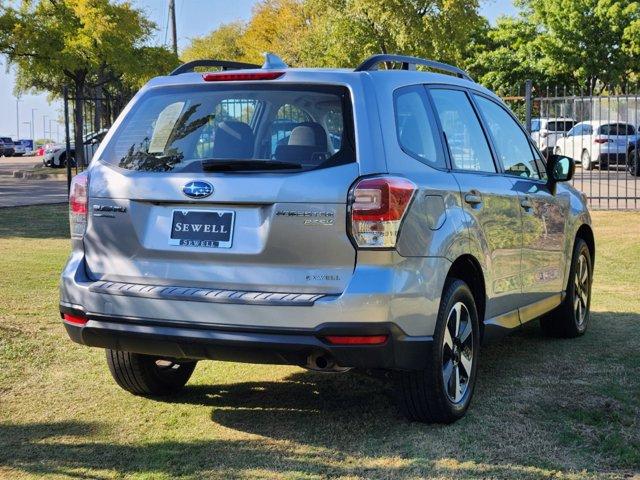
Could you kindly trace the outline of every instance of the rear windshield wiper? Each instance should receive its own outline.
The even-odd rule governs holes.
[[[246,160],[240,159],[212,159],[208,160],[203,160],[201,163],[203,171],[249,171],[272,170],[279,170],[298,169],[302,168],[302,165],[296,163],[270,160],[256,160],[250,159]]]

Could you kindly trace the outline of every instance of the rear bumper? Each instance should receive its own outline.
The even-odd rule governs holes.
[[[110,284],[90,279],[86,271],[83,250],[75,247],[61,276],[60,293],[61,312],[69,309],[83,312],[89,320],[85,326],[65,325],[72,339],[85,345],[168,356],[268,363],[304,364],[310,354],[322,353],[331,357],[337,364],[345,367],[419,369],[427,357],[435,327],[442,289],[450,263],[447,259],[432,257],[403,257],[389,252],[391,265],[358,264],[345,291],[339,294],[321,296],[310,294],[291,295],[274,301],[276,294],[264,300],[261,295],[239,292],[229,295],[201,289],[126,286],[113,292]],[[388,341],[381,345],[361,346],[337,346],[328,344],[322,337],[333,334],[348,335],[388,335]]]
[[[205,359],[270,364],[287,364],[305,366],[311,358],[322,356],[329,362],[344,367],[376,369],[417,369],[425,367],[433,342],[432,336],[408,336],[394,323],[333,323],[321,325],[313,329],[281,329],[228,327],[176,322],[97,315],[88,313],[88,323],[82,326],[63,321],[69,337],[75,342],[89,346],[176,358]],[[331,345],[323,338],[329,335],[384,335],[388,337],[385,343],[378,345]],[[60,306],[61,313],[84,314],[80,309]]]
[[[600,153],[598,157],[598,163],[606,165],[626,165],[627,161],[627,152],[615,152],[613,153]]]

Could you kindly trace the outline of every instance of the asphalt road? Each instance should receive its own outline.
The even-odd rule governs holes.
[[[36,165],[41,163],[41,157],[0,157],[0,172],[5,173],[0,175],[0,207],[6,207],[43,204],[62,203],[67,201],[67,189],[66,180],[53,180],[47,179],[43,180],[29,179],[13,178],[11,174],[5,174],[17,170],[29,169]]]

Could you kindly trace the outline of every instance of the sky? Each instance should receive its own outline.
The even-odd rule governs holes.
[[[10,136],[14,138],[30,138],[31,118],[35,127],[35,138],[52,138],[60,141],[63,137],[64,124],[58,125],[56,121],[62,119],[62,107],[60,102],[49,103],[46,94],[23,95],[18,102],[13,92],[14,86],[14,75],[10,68],[7,72],[5,59],[0,57],[0,136]],[[188,45],[191,38],[204,35],[223,23],[238,20],[250,19],[252,7],[257,0],[176,0],[176,19],[179,49]],[[132,3],[142,9],[152,21],[158,25],[158,29],[151,42],[158,45],[171,43],[167,25],[167,10],[168,0],[132,0]],[[515,14],[515,9],[512,0],[483,0],[481,4],[481,13],[493,23],[498,16]],[[16,130],[19,123],[19,136]]]

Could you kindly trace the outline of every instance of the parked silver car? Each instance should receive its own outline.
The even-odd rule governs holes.
[[[451,423],[466,413],[475,387],[481,339],[541,317],[544,331],[569,338],[583,334],[588,325],[595,244],[585,197],[565,182],[575,171],[572,159],[552,155],[546,161],[502,101],[454,66],[410,57],[376,54],[354,69],[290,69],[271,54],[263,67],[228,62],[199,61],[184,65],[169,76],[153,79],[135,96],[104,139],[87,171],[75,177],[71,186],[70,219],[73,249],[62,274],[60,310],[69,337],[80,344],[105,348],[110,372],[121,387],[140,396],[174,394],[186,384],[199,359],[299,365],[313,370],[341,372],[351,368],[392,370],[402,409],[411,420]],[[200,66],[223,66],[223,71],[202,74],[191,71]],[[445,73],[417,72],[416,65]],[[377,70],[393,62],[403,69]]]

